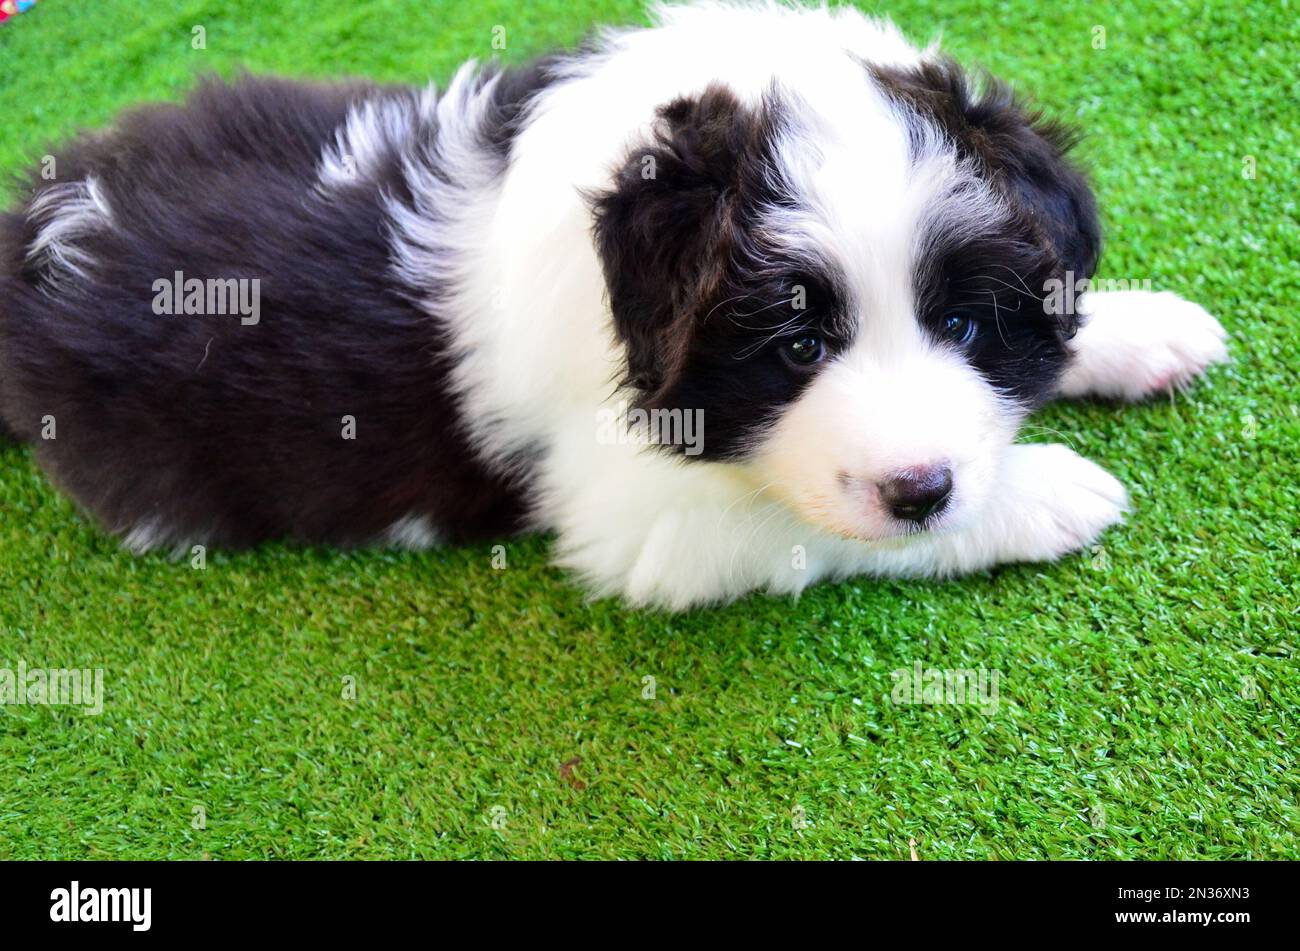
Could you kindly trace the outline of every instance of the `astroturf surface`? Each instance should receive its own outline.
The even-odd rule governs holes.
[[[1050,406],[1025,438],[1067,442],[1117,475],[1131,490],[1135,512],[1094,551],[1056,564],[1012,567],[951,583],[866,581],[814,588],[797,601],[755,596],[726,608],[673,617],[591,602],[548,562],[545,538],[506,542],[504,569],[489,545],[416,554],[267,548],[248,554],[209,553],[205,567],[124,553],[48,486],[24,447],[0,447],[0,666],[103,668],[105,701],[99,717],[66,707],[0,706],[0,858],[299,857],[909,858],[911,840],[920,859],[1300,857],[1297,640],[1300,242],[1296,199],[1300,170],[1299,8],[1294,2],[1109,4],[1056,11],[1038,1],[900,2],[881,5],[917,41],[942,31],[946,48],[1011,80],[1088,134],[1080,154],[1093,172],[1109,235],[1101,276],[1149,281],[1205,304],[1229,329],[1234,360],[1188,394],[1131,408],[1091,404]],[[636,3],[553,0],[98,3],[47,0],[0,27],[0,172],[14,172],[43,156],[47,143],[144,99],[178,98],[204,69],[443,82],[462,59],[492,57],[494,26],[505,26],[507,61],[578,40],[592,23],[636,21]],[[893,704],[891,671],[922,668],[998,671],[998,707]]]

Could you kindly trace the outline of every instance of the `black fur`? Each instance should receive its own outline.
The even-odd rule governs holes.
[[[680,99],[660,109],[661,126],[654,141],[633,152],[609,191],[594,198],[595,234],[609,292],[615,329],[628,351],[628,382],[639,394],[639,407],[702,412],[704,424],[701,459],[718,460],[742,456],[758,433],[809,383],[816,369],[791,367],[780,354],[781,346],[804,330],[816,329],[832,352],[849,344],[835,271],[825,263],[793,260],[783,250],[766,244],[758,229],[758,207],[792,203],[794,197],[773,179],[772,141],[783,114],[774,95],[757,111],[746,110],[725,87],[712,86],[698,97]],[[804,308],[792,307],[801,287]]]
[[[1076,320],[1073,316],[1046,314],[1043,288],[1048,280],[1062,275],[1057,258],[1014,226],[959,242],[936,241],[915,274],[918,320],[939,344],[950,345],[944,333],[944,320],[949,314],[964,313],[978,320],[980,333],[961,353],[999,391],[1028,408],[1035,408],[1050,398],[1070,357],[1066,344]]]
[[[484,134],[501,159],[508,160],[514,140],[526,121],[529,107],[539,91],[556,81],[556,68],[571,58],[572,54],[556,53],[547,55],[521,66],[504,69],[494,63],[482,71],[479,82],[486,82],[499,75],[493,95],[493,113]]]
[[[977,159],[995,181],[1022,209],[1064,267],[1083,279],[1093,275],[1101,252],[1101,235],[1094,197],[1084,175],[1065,157],[1078,142],[1075,130],[1023,105],[1007,84],[983,74],[979,93],[960,66],[947,58],[917,67],[871,67],[871,72],[888,94],[911,107],[922,120],[936,124],[955,143],[960,154]]]
[[[1078,328],[1076,314],[1051,314],[1045,305],[1050,281],[1092,277],[1102,248],[1094,197],[1084,176],[1066,157],[1078,138],[1072,130],[1025,107],[1005,84],[985,75],[980,94],[957,64],[947,59],[913,68],[868,67],[885,92],[909,107],[917,122],[937,126],[956,147],[960,156],[974,160],[1018,212],[1015,220],[998,231],[956,244],[936,235],[933,251],[916,275],[920,320],[941,340],[943,316],[957,309],[972,312],[984,328],[966,356],[996,387],[1032,409],[1049,399],[1070,356],[1065,342]],[[913,142],[922,139],[916,127]]]
[[[172,545],[194,540],[241,546],[272,538],[336,544],[371,542],[404,516],[424,516],[449,541],[498,534],[519,528],[526,508],[518,484],[479,461],[464,434],[466,423],[447,387],[446,331],[392,277],[380,189],[401,201],[409,196],[393,156],[373,180],[323,196],[313,190],[321,152],[359,96],[415,96],[414,90],[353,85],[325,86],[247,78],[231,84],[208,80],[181,106],[150,106],[128,113],[109,133],[85,137],[56,152],[57,183],[95,176],[112,211],[114,227],[77,239],[90,258],[89,280],[54,274],[52,262],[25,258],[36,233],[27,202],[0,220],[0,419],[35,447],[38,461],[56,483],[114,532],[154,523]],[[179,271],[187,278],[259,279],[261,321],[247,326],[236,316],[155,314],[153,282]],[[513,82],[488,135],[505,150],[527,86]],[[42,418],[54,417],[56,439],[42,438]],[[355,439],[343,439],[345,415],[355,418]],[[30,194],[55,184],[33,177]]]

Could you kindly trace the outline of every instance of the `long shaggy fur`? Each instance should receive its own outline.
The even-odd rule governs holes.
[[[656,9],[652,28],[605,31],[584,48],[511,69],[466,65],[445,89],[254,78],[204,81],[183,104],[144,106],[53,151],[0,222],[0,425],[33,447],[48,477],[133,550],[270,541],[417,547],[541,528],[557,534],[557,556],[597,593],[676,608],[863,573],[943,575],[1076,550],[1121,516],[1125,493],[1107,474],[1062,448],[1012,445],[1022,418],[1057,393],[1110,392],[1125,373],[1128,396],[1150,391],[1142,356],[1175,332],[1166,300],[1143,335],[1109,314],[1105,299],[1061,313],[1048,306],[1051,286],[1092,276],[1101,244],[1088,183],[1066,156],[1074,139],[994,81],[975,82],[934,49],[916,50],[889,24],[846,9],[706,2]],[[1218,324],[1196,318],[1169,378],[1183,380],[1223,354]],[[1086,312],[1097,330],[1075,335]]]

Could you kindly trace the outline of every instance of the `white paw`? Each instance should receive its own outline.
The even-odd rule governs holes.
[[[1051,560],[1090,546],[1104,529],[1121,521],[1128,508],[1127,492],[1117,480],[1098,465],[1060,444],[1014,445],[1009,453],[999,507],[1007,546],[1006,560],[1030,561]]]
[[[1133,400],[1186,387],[1213,364],[1227,361],[1226,330],[1205,309],[1170,292],[1125,291],[1087,294],[1080,305],[1086,320],[1070,346],[1076,355],[1060,386],[1062,396],[1095,396]]]

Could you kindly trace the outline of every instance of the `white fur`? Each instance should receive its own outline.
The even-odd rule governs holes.
[[[860,70],[859,88],[831,99],[830,116],[811,112],[777,151],[807,210],[777,214],[772,228],[830,256],[849,278],[849,306],[858,325],[852,348],[825,368],[771,432],[752,464],[757,479],[809,522],[831,532],[864,540],[895,536],[900,528],[879,503],[875,486],[899,470],[920,465],[948,464],[956,487],[943,519],[953,525],[978,510],[991,486],[997,460],[1014,435],[1019,416],[963,359],[931,342],[917,321],[912,276],[932,234],[986,229],[1008,212],[1002,201],[935,135],[912,155],[905,127]]]
[[[422,550],[439,544],[439,536],[427,516],[413,515],[405,516],[394,523],[385,532],[382,540],[388,547],[410,550]]]
[[[174,558],[178,559],[187,554],[193,546],[205,543],[202,535],[190,537],[181,536],[159,518],[149,518],[129,528],[122,537],[122,546],[133,554],[140,555],[150,552],[162,551]]]
[[[27,251],[27,258],[35,263],[48,262],[49,272],[57,279],[68,276],[87,278],[85,269],[92,263],[89,254],[77,244],[77,239],[112,226],[112,213],[94,176],[89,176],[83,181],[57,183],[41,190],[30,202],[29,218],[37,227],[36,237]]]
[[[436,89],[430,85],[415,102],[403,97],[386,100],[361,102],[351,109],[342,127],[337,130],[335,146],[324,151],[318,170],[319,185],[324,192],[364,182],[374,174],[380,161],[397,146],[409,142],[422,121],[427,121],[436,111]]]
[[[134,554],[141,554],[169,545],[170,536],[163,525],[157,519],[150,519],[131,528],[123,538],[122,546]]]
[[[1060,395],[1073,398],[1089,396],[1134,400],[1185,387],[1211,365],[1227,361],[1226,332],[1217,320],[1201,307],[1170,292],[1116,291],[1085,294],[1078,303],[1084,322],[1072,345],[1076,355],[1060,384]]]

